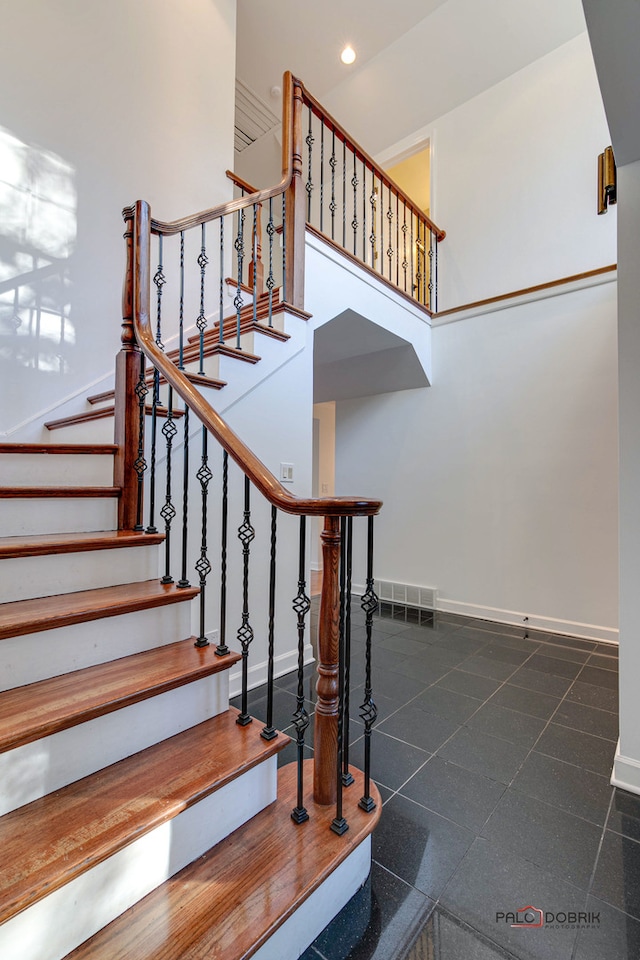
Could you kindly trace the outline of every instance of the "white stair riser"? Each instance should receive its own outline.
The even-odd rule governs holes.
[[[4,559],[0,563],[0,603],[55,595],[123,584],[143,580],[150,580],[158,577],[160,556],[157,545],[112,549],[44,556]]]
[[[133,843],[0,926],[0,955],[3,960],[61,960],[69,952],[174,874],[216,844],[274,800],[276,796],[276,759],[274,756]],[[164,938],[165,932],[159,930],[159,936]]]
[[[371,864],[371,836],[369,835],[299,907],[253,955],[252,960],[297,960],[331,920],[363,885],[369,875]]]
[[[0,534],[5,537],[57,533],[87,532],[117,529],[117,499],[112,497],[104,498],[64,498],[14,498],[0,499]]]
[[[114,418],[112,414],[104,418],[73,424],[50,431],[45,428],[42,432],[42,442],[95,444],[114,443]],[[83,412],[91,412],[103,405],[92,406],[88,404]],[[103,404],[109,406],[113,406],[113,401]]]
[[[0,640],[0,689],[4,690],[34,682],[185,639],[191,635],[190,603],[182,602],[116,616],[80,623],[45,631]]]
[[[111,486],[113,482],[113,456],[93,454],[23,454],[1,454],[0,465],[3,486],[33,486],[45,481],[48,485],[66,486]]]
[[[223,672],[156,696],[4,753],[0,755],[0,815],[77,780],[223,712],[228,707],[228,674]]]

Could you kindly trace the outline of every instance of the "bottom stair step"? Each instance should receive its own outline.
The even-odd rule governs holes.
[[[338,836],[330,830],[336,807],[315,805],[310,794],[313,777],[312,761],[304,762],[307,787],[305,803],[311,819],[297,826],[289,815],[296,804],[297,766],[291,763],[278,772],[278,800],[73,951],[65,960],[222,960],[295,960],[368,876],[370,861],[370,836],[380,816],[382,804],[375,784],[370,787],[377,808],[367,814],[356,805],[363,794],[363,774],[353,769],[355,783],[344,791],[344,813],[350,826],[346,834]]]
[[[0,846],[3,852],[3,867],[0,873],[0,956],[5,960],[52,960],[64,955],[262,809],[275,798],[276,755],[290,740],[282,733],[269,743],[260,737],[261,724],[255,722],[243,728],[236,723],[237,711],[232,709],[10,813],[0,819]]]

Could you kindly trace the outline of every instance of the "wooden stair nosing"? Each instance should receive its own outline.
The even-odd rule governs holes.
[[[205,357],[220,355],[226,356],[243,361],[248,363],[255,364],[259,362],[261,357],[238,348],[229,346],[228,343],[221,344],[217,341],[213,343],[205,343],[203,355]],[[183,363],[190,363],[199,360],[200,355],[199,346],[199,342],[194,344],[188,344],[183,351]],[[175,363],[179,358],[179,350],[174,350],[167,353],[167,357]]]
[[[109,486],[14,486],[10,487],[0,487],[0,499],[51,499],[62,498],[75,499],[98,498],[117,498],[121,496],[122,491],[121,487]]]
[[[122,615],[172,603],[189,601],[200,593],[197,587],[179,587],[174,584],[163,584],[157,579],[130,584],[126,584],[40,598],[9,602],[0,605],[0,640],[16,636],[20,636],[88,621]]]
[[[142,532],[121,530],[123,531],[103,531],[79,533],[37,535],[0,538],[0,559],[5,559],[84,552],[109,549],[157,545],[165,540],[164,534],[150,534]]]
[[[117,444],[82,444],[52,443],[48,444],[40,443],[0,443],[0,454],[27,454],[100,455],[114,455],[118,449]]]
[[[308,786],[304,800],[311,819],[298,826],[289,815],[296,802],[296,763],[279,769],[278,800],[152,892],[66,956],[65,960],[158,960],[210,960],[248,960],[374,829],[383,806],[376,786],[371,782],[371,794],[377,806],[372,813],[365,813],[356,805],[363,792],[363,773],[351,767],[355,782],[345,791],[344,808],[350,830],[340,838],[330,830],[336,807],[315,805]],[[304,761],[307,786],[313,781],[312,761]]]
[[[260,738],[258,721],[243,727],[236,723],[237,710],[231,708],[225,712],[11,812],[0,819],[0,845],[3,851],[3,869],[0,873],[0,924],[124,848],[131,842],[171,819],[281,750],[291,741],[282,733],[269,742]]]
[[[290,335],[274,327],[270,327],[266,324],[261,322],[260,317],[257,321],[252,320],[243,321],[241,328],[241,335],[253,332],[257,332],[266,336],[285,342],[290,339]],[[217,325],[206,333],[204,339],[205,347],[212,343],[219,343],[219,329]],[[233,340],[236,335],[237,331],[235,324],[228,323],[226,319],[223,331],[226,343]],[[199,343],[199,337],[193,339],[193,343]]]
[[[183,640],[55,677],[5,691],[0,698],[0,752],[4,752],[72,727],[227,669],[241,659],[241,655],[233,652],[219,657],[214,646],[195,647],[195,636]]]
[[[226,381],[187,371],[182,371],[190,382],[205,388],[220,390],[227,385]],[[87,402],[91,404],[95,404],[114,399],[115,393],[113,389],[105,392],[87,397]],[[154,377],[152,372],[147,374],[146,379],[147,386],[152,386]],[[166,379],[160,376],[160,385],[166,384]]]
[[[102,419],[114,416],[115,410],[115,406],[110,406],[96,409],[47,422],[43,425],[49,430],[54,430],[63,428],[70,425]],[[164,407],[156,407],[156,414],[165,418],[168,414],[168,409]],[[175,419],[184,416],[184,411],[180,410],[173,410],[172,414]],[[145,405],[145,414],[149,417],[152,413],[151,405]]]

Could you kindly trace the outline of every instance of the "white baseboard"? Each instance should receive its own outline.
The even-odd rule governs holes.
[[[601,642],[618,643],[619,630],[613,628],[532,614],[479,605],[438,597],[437,606],[438,611],[453,613],[485,620],[490,620],[506,624],[516,625],[526,628],[567,635]]]
[[[640,762],[631,758],[623,756],[620,752],[620,742],[618,739],[614,761],[613,771],[610,780],[611,784],[634,794],[640,795]]]

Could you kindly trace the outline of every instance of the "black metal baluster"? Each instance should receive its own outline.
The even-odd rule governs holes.
[[[320,219],[319,226],[320,232],[323,232],[324,212],[324,135],[325,125],[323,120],[321,118],[320,155]]]
[[[423,285],[422,302],[425,306],[428,302],[427,295],[428,285],[431,281],[430,260],[429,256],[431,251],[427,249],[427,225],[423,221]]]
[[[234,300],[234,304],[236,311],[236,349],[241,350],[241,313],[244,303],[241,286],[243,281],[244,247],[244,231],[245,215],[244,208],[238,211],[238,224],[237,233],[234,245],[237,255],[237,281],[236,294]]]
[[[151,421],[151,456],[149,490],[149,523],[147,529],[147,533],[157,533],[155,522],[156,476],[157,428],[157,409],[159,405],[160,375],[158,370],[154,367],[153,380],[152,414]],[[163,350],[161,331],[162,307],[162,292],[166,280],[163,270],[163,238],[160,234],[158,238],[159,244],[158,266],[153,279],[157,292],[156,298],[157,302],[156,309],[156,344]]]
[[[389,199],[389,206],[387,210],[388,228],[388,247],[387,251],[389,274],[388,278],[391,282],[392,276],[392,262],[393,256],[392,235],[393,215],[391,191],[390,187],[388,187]]]
[[[312,132],[312,109],[309,105],[308,128],[308,133],[305,141],[308,147],[308,176],[306,184],[307,200],[307,221],[311,223],[312,199],[312,194],[314,187],[312,179],[312,146],[315,141]]]
[[[309,725],[309,716],[304,705],[304,649],[305,619],[310,609],[310,600],[306,592],[305,570],[306,554],[306,516],[300,516],[298,592],[293,601],[293,609],[297,616],[298,646],[297,706],[293,719],[293,724],[296,730],[297,764],[297,803],[291,814],[292,819],[299,824],[309,819],[309,815],[304,805],[304,788],[303,769],[305,733]]]
[[[251,524],[250,501],[250,484],[249,477],[244,477],[244,505],[243,522],[238,530],[238,535],[243,547],[243,582],[242,593],[243,597],[242,620],[237,636],[242,648],[242,695],[241,712],[236,721],[239,725],[246,725],[253,720],[248,713],[248,656],[249,646],[253,639],[254,633],[249,621],[249,604],[248,600],[250,545],[255,536],[255,531]]]
[[[189,482],[189,408],[185,403],[183,422],[183,493],[182,516],[182,553],[181,576],[177,586],[181,588],[190,587],[190,582],[187,576],[188,528],[188,504]]]
[[[381,179],[380,184],[380,236],[379,240],[380,248],[379,256],[380,266],[380,273],[382,277],[384,277],[385,269],[384,258],[385,254],[384,247],[384,223],[385,219],[384,204],[384,183]]]
[[[342,773],[344,722],[344,638],[345,608],[345,581],[346,569],[345,556],[346,534],[346,518],[342,517],[340,523],[341,531],[340,564],[339,580],[340,586],[339,639],[339,653],[338,657],[339,667],[339,699],[337,737],[337,750],[336,815],[330,826],[331,830],[338,835],[344,834],[348,829],[348,824],[343,814],[343,788]]]
[[[363,159],[362,170],[362,243],[362,260],[366,265],[367,249],[367,236],[366,238],[367,222],[366,218],[367,210],[366,190],[367,170],[365,161]]]
[[[141,352],[140,359],[140,374],[135,390],[138,401],[139,412],[137,457],[133,464],[137,479],[136,510],[136,518],[135,531],[144,531],[143,518],[143,508],[144,474],[147,468],[147,464],[144,455],[144,433],[145,429],[146,397],[148,393],[148,388],[146,384],[146,369],[145,356]]]
[[[200,556],[195,565],[195,569],[199,575],[199,583],[200,593],[199,598],[200,610],[199,635],[195,643],[196,648],[210,645],[206,635],[205,612],[206,581],[211,569],[211,564],[208,558],[207,533],[208,509],[208,485],[213,476],[208,464],[208,451],[207,447],[208,441],[207,428],[202,426],[202,444],[201,465],[196,475],[200,483],[202,500],[201,519],[202,526]]]
[[[179,366],[180,371],[184,369],[184,360],[183,356],[184,352],[184,231],[180,231],[180,246],[179,285]]]
[[[346,249],[346,141],[343,137],[343,149],[342,172],[342,210],[343,232],[342,246]]]
[[[435,314],[438,310],[438,239],[436,235],[434,238],[434,296],[432,309]]]
[[[376,262],[376,219],[377,197],[377,190],[375,184],[375,174],[372,175],[372,191],[370,196],[371,212],[371,232],[369,237],[371,248],[371,267],[375,270]]]
[[[222,481],[221,526],[221,556],[220,579],[220,620],[218,644],[215,652],[219,656],[223,656],[231,652],[226,644],[226,611],[227,573],[227,547],[228,525],[228,452],[223,450]]]
[[[175,424],[173,413],[173,388],[169,385],[167,408],[167,416],[161,430],[166,442],[166,479],[165,502],[159,514],[165,523],[165,573],[162,579],[162,584],[169,584],[174,582],[170,572],[171,558],[170,544],[171,538],[171,528],[172,522],[176,515],[176,510],[172,502],[172,447],[173,439],[177,433],[177,428]]]
[[[429,309],[433,309],[432,305],[434,292],[434,237],[432,231],[429,229],[429,249],[428,253],[429,261],[429,271],[428,294],[428,304],[425,300],[425,305],[428,305]]]
[[[207,322],[204,310],[205,284],[205,273],[206,267],[209,261],[206,252],[206,243],[205,224],[201,224],[201,249],[197,261],[200,268],[200,311],[196,321],[196,326],[200,334],[199,343],[199,374],[204,376],[204,334],[207,326]]]
[[[407,290],[407,270],[408,266],[407,255],[407,234],[406,209],[406,204],[403,200],[403,223],[402,227],[403,241],[403,259],[402,263],[403,275],[403,289],[405,293]]]
[[[276,570],[277,507],[272,506],[271,512],[270,566],[269,583],[268,645],[267,701],[267,713],[266,724],[261,733],[261,737],[266,740],[272,740],[278,735],[273,725],[273,702],[274,668],[275,647],[274,642]]]
[[[372,626],[373,616],[378,607],[378,599],[375,593],[373,575],[373,517],[368,517],[366,581],[365,592],[360,603],[365,614],[365,678],[364,699],[359,711],[365,727],[364,739],[364,793],[358,805],[367,812],[371,812],[377,806],[370,793],[371,730],[377,718],[377,709],[372,697],[372,678],[371,674],[372,660]]]
[[[287,277],[287,259],[286,255],[287,241],[286,205],[286,194],[283,192],[282,199],[282,298],[286,301],[288,300]]]
[[[355,256],[357,253],[357,232],[359,224],[357,217],[357,189],[359,182],[356,170],[356,152],[354,148],[353,155],[353,175],[351,181],[353,189],[353,218],[351,224],[353,232],[353,252]]]
[[[414,229],[413,227],[414,213],[412,208],[410,214],[410,271],[411,297],[415,296],[414,289],[414,260],[415,256],[414,235]]]
[[[224,265],[224,218],[220,217],[220,260],[219,299],[219,335],[218,337],[220,345],[224,343],[224,276],[225,272]]]
[[[355,781],[349,770],[350,695],[351,638],[351,606],[352,570],[353,517],[348,517],[346,523],[346,583],[344,629],[344,667],[343,752],[342,785],[349,786]]]
[[[331,236],[332,240],[335,239],[335,212],[337,208],[335,194],[335,170],[337,162],[335,151],[335,126],[332,129],[332,151],[330,161],[329,160],[331,171],[331,200],[330,204],[331,220]]]
[[[273,325],[273,291],[275,283],[273,271],[273,238],[275,233],[275,229],[273,219],[273,197],[269,198],[269,218],[267,226],[267,233],[269,240],[269,270],[266,282],[268,293],[268,317],[269,315],[268,325],[271,329]]]
[[[396,223],[396,244],[395,251],[396,273],[396,286],[399,286],[399,270],[400,266],[399,262],[400,250],[400,231],[399,208],[399,194],[396,192],[396,211],[395,215]]]
[[[253,306],[252,317],[254,325],[257,321],[257,297],[258,265],[257,261],[258,257],[258,235],[257,231],[258,209],[259,204],[253,204],[253,223],[252,246],[252,263],[253,267],[252,274],[252,290]]]

